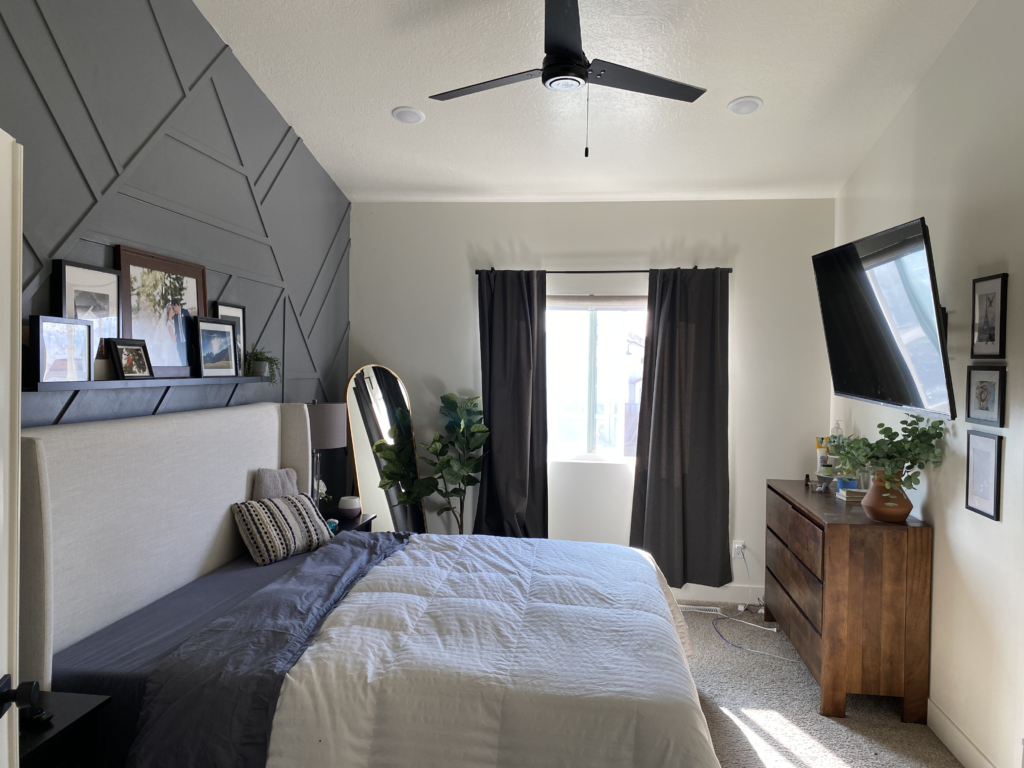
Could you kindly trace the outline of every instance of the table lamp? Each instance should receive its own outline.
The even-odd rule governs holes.
[[[309,417],[312,455],[312,495],[318,510],[320,500],[321,462],[320,451],[347,447],[347,408],[345,404],[333,403],[320,404],[315,400],[307,406]]]

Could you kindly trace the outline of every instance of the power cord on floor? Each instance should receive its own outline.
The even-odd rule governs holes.
[[[746,606],[741,606],[741,610],[733,616],[722,616],[712,620],[712,625],[719,637],[727,644],[735,648],[756,654],[770,657],[793,663],[800,663],[800,659],[790,659],[779,655],[748,648],[729,641],[722,633],[716,624],[720,621],[735,621],[766,631],[777,632],[777,628],[770,628],[737,618],[745,613]],[[744,550],[740,550],[745,567],[748,580],[748,605],[752,604],[752,586],[748,563],[747,563]],[[759,607],[764,603],[758,598]]]

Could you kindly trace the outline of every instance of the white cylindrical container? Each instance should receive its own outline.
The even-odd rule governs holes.
[[[343,517],[350,519],[358,518],[361,514],[361,505],[359,497],[355,496],[345,496],[340,498],[338,506],[338,514]]]

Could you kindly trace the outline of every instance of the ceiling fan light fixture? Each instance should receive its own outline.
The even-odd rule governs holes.
[[[422,111],[409,107],[403,107],[394,108],[391,113],[396,120],[404,124],[416,124],[425,121],[425,115]]]
[[[763,105],[763,100],[755,96],[745,96],[733,100],[728,105],[728,110],[734,114],[742,116],[751,114],[759,110]]]

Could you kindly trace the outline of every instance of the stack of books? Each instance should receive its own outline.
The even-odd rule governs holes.
[[[841,489],[836,492],[836,498],[842,501],[847,502],[856,503],[861,501],[867,493],[869,489]]]

